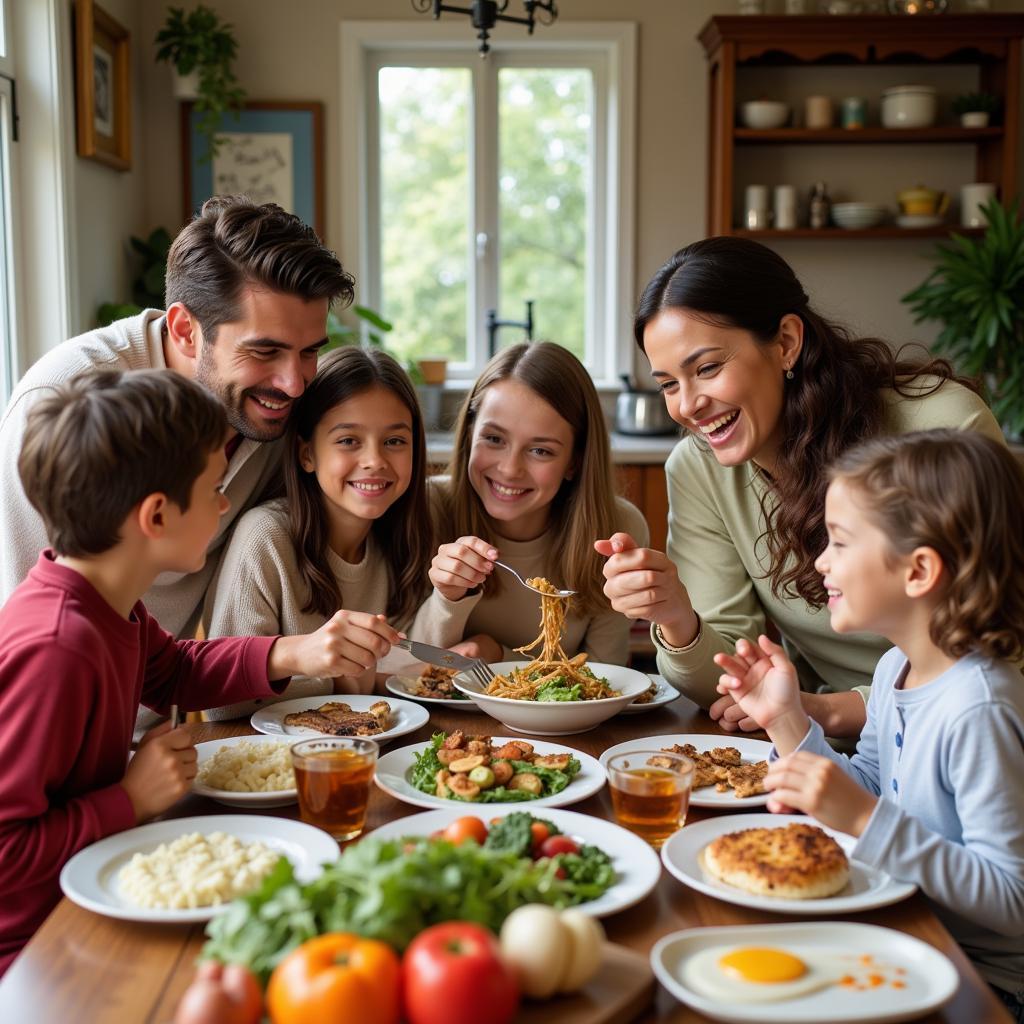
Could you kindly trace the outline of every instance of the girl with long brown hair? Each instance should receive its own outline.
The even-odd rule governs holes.
[[[545,341],[505,348],[490,361],[464,402],[456,424],[454,449],[446,480],[432,481],[432,501],[441,545],[431,564],[430,579],[435,588],[418,621],[430,632],[418,637],[491,662],[521,658],[512,650],[536,639],[540,618],[540,598],[493,565],[496,558],[514,567],[524,578],[545,577],[557,586],[577,590],[566,621],[563,649],[571,656],[584,650],[594,662],[625,664],[628,657],[629,622],[610,608],[602,593],[601,560],[594,555],[593,540],[616,531],[636,531],[646,543],[647,526],[637,508],[615,495],[608,434],[594,383],[579,360],[564,347]]]
[[[376,664],[413,620],[428,591],[425,574],[433,551],[425,485],[426,452],[424,427],[415,391],[406,373],[392,357],[378,350],[346,347],[323,358],[316,376],[296,404],[285,439],[284,473],[286,497],[251,510],[240,520],[224,559],[212,600],[209,635],[305,634],[334,618],[340,647],[353,666],[353,674],[335,679],[293,680],[283,698],[338,692],[370,692]],[[249,708],[237,705],[212,712],[212,717],[235,717]]]
[[[718,699],[715,654],[731,651],[740,638],[753,639],[774,623],[797,662],[807,710],[834,736],[857,736],[865,721],[864,700],[875,663],[889,644],[879,637],[838,638],[828,623],[825,592],[813,561],[825,543],[824,504],[827,465],[853,444],[870,437],[935,427],[973,429],[1001,439],[999,428],[981,397],[942,360],[905,357],[877,338],[856,338],[815,311],[790,266],[771,249],[747,239],[723,237],[702,240],[679,251],[657,272],[641,296],[634,322],[635,341],[646,354],[672,417],[692,433],[675,448],[666,465],[670,507],[667,553],[648,550],[629,537],[609,537],[597,546],[607,556],[605,592],[614,607],[631,617],[650,619],[661,673],[712,712],[725,728],[756,728],[727,696]]]

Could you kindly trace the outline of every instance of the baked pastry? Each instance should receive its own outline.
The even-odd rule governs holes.
[[[704,848],[704,867],[717,879],[749,893],[788,899],[817,899],[834,895],[844,888],[849,878],[849,865],[845,852],[834,839],[817,826],[801,823],[792,823],[783,827],[748,829],[719,836]]]

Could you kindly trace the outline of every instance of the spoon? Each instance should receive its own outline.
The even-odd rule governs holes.
[[[518,572],[508,565],[496,560],[492,560],[495,565],[499,566],[514,575],[523,586],[543,596],[555,597],[564,599],[575,595],[577,591],[564,589],[556,590],[552,593],[547,593],[532,585],[522,578]]]

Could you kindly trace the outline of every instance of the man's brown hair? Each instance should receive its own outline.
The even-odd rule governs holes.
[[[118,544],[121,527],[133,508],[150,494],[163,493],[185,512],[189,506],[193,484],[205,470],[211,453],[225,442],[228,429],[224,407],[210,392],[180,374],[167,370],[120,371],[104,370],[82,374],[35,403],[28,415],[17,467],[26,495],[43,519],[51,546],[57,554],[73,557],[100,554]]]
[[[257,205],[245,196],[216,196],[206,201],[197,217],[178,234],[169,250],[165,282],[165,299],[167,306],[179,301],[197,319],[207,342],[214,342],[218,325],[241,318],[240,293],[245,285],[255,285],[310,301],[324,298],[348,306],[354,297],[354,280],[343,268],[335,253],[325,247],[311,227],[273,203]]]
[[[990,658],[1019,661],[1024,652],[1024,538],[1019,525],[1024,502],[1024,470],[1005,445],[976,432],[941,429],[873,439],[847,452],[833,465],[829,478],[842,480],[867,498],[870,519],[887,535],[892,550],[904,556],[918,547],[930,547],[940,555],[945,570],[940,599],[932,613],[929,625],[930,640],[948,657],[960,658],[975,650]]]

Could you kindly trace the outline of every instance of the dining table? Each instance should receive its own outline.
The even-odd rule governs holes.
[[[204,926],[128,922],[90,912],[63,897],[0,982],[0,1021],[9,1023],[164,1024],[173,1020],[176,1006],[194,974],[196,958],[204,941]],[[603,920],[609,940],[647,956],[657,940],[671,932],[705,926],[734,926],[823,920],[751,909],[725,902],[688,888],[662,869],[655,889],[638,904]],[[918,893],[899,903],[837,918],[888,927],[926,942],[950,959],[961,980],[954,998],[940,1010],[920,1019],[951,1024],[984,1024],[1010,1021],[1010,1016],[922,896]],[[675,701],[641,713],[619,714],[590,731],[562,737],[543,737],[597,757],[611,745],[645,736],[696,734],[727,738],[706,712],[682,695]],[[391,742],[396,747],[429,740],[434,732],[459,728],[472,734],[506,735],[507,728],[478,712],[430,704],[430,722],[415,732]],[[681,1024],[709,1019],[676,1001],[660,984],[634,1019],[645,1024]],[[364,835],[383,824],[422,811],[372,786]],[[196,742],[254,733],[247,718],[230,721],[187,723]],[[164,814],[163,819],[232,812],[229,808],[192,792]],[[604,789],[570,809],[614,821],[608,789]],[[735,813],[690,807],[686,825],[713,815]],[[296,819],[299,810],[293,805],[257,812]]]

